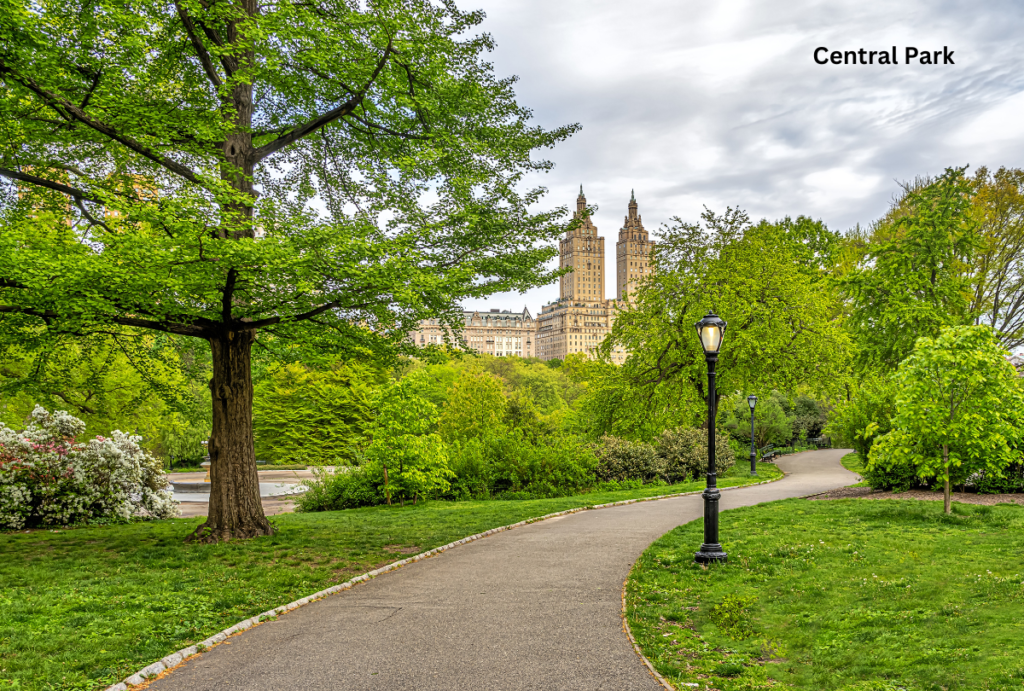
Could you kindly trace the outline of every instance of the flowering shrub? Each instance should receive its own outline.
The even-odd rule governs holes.
[[[84,431],[85,423],[64,411],[49,413],[37,405],[27,427],[19,432],[0,424],[0,529],[15,529],[45,525],[68,525],[92,519],[127,520],[143,509],[156,518],[167,518],[178,513],[160,463],[137,445],[138,438],[115,430],[111,438],[97,437],[85,443],[77,443],[74,438]]]

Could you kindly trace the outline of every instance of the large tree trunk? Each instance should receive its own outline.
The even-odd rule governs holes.
[[[209,446],[211,489],[208,518],[188,539],[197,541],[212,542],[274,534],[273,530],[264,514],[260,498],[258,477],[255,460],[252,426],[252,409],[251,348],[255,335],[252,331],[229,332],[222,337],[210,340],[213,366],[213,376],[210,384],[213,404],[212,435]]]

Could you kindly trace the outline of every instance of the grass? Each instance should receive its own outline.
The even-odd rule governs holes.
[[[702,489],[703,481],[683,484],[528,501],[429,502],[418,506],[369,508],[325,513],[277,515],[271,519],[279,532],[272,537],[218,545],[183,544],[184,539],[202,519],[155,521],[128,525],[0,534],[0,678],[0,690],[101,689],[176,650],[199,641],[239,621],[396,560],[495,527],[575,507]],[[740,463],[720,478],[720,486],[734,486],[781,477],[774,465],[764,464],[753,479]]]
[[[859,475],[863,478],[866,467],[865,460],[857,452],[851,452],[842,457],[841,462],[846,469]],[[861,482],[853,485],[855,487],[865,487],[870,486],[866,480],[862,480]]]
[[[1024,688],[1024,507],[1011,505],[981,506],[954,504],[954,515],[944,516],[940,502],[843,500],[811,501],[797,499],[728,511],[722,516],[722,537],[730,562],[704,569],[693,563],[693,553],[703,537],[701,520],[677,528],[652,545],[637,562],[627,586],[627,617],[641,648],[657,669],[678,688],[728,691],[791,688],[818,691],[955,691]]]

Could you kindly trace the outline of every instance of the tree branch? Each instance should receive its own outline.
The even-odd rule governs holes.
[[[115,141],[120,143],[131,150],[191,182],[201,184],[197,175],[186,166],[157,153],[130,137],[119,132],[107,124],[93,118],[72,103],[44,89],[29,77],[17,73],[0,60],[0,75],[5,74],[10,75],[12,79],[39,96],[45,103],[58,113],[69,115],[83,124]]]
[[[353,112],[363,100],[366,93],[376,81],[387,62],[388,57],[393,53],[393,40],[389,39],[388,44],[380,58],[370,78],[360,91],[355,94],[349,100],[328,112],[280,136],[255,150],[252,155],[252,163],[257,162],[332,122]]]
[[[102,203],[102,200],[82,190],[59,183],[48,180],[37,176],[0,167],[0,175],[12,179],[32,184],[65,194],[74,198],[98,203]]]
[[[176,0],[175,5],[191,42],[204,69],[209,79],[215,88],[220,89],[223,83],[216,71],[209,54],[196,33],[193,22],[180,2]]]

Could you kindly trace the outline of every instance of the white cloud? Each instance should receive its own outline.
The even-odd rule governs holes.
[[[940,173],[947,165],[1024,166],[1024,71],[1020,70],[1019,37],[1024,31],[1024,6],[1017,0],[991,0],[981,5],[971,0],[796,0],[707,2],[656,0],[466,0],[465,8],[482,6],[489,15],[482,28],[493,35],[499,45],[491,57],[500,75],[519,74],[518,100],[534,110],[538,124],[549,127],[580,121],[583,131],[547,155],[557,164],[553,172],[534,180],[552,190],[545,203],[573,207],[580,182],[599,209],[595,222],[606,239],[607,276],[614,276],[614,243],[633,187],[649,231],[675,214],[695,220],[704,205],[720,211],[727,205],[744,207],[753,218],[808,214],[839,230],[872,221],[884,212],[900,180]],[[896,45],[902,62],[904,46],[954,51],[955,65],[816,65],[811,57],[815,48],[880,50]],[[527,293],[495,296],[469,306],[520,308],[525,300],[532,311],[558,296],[557,284]]]

